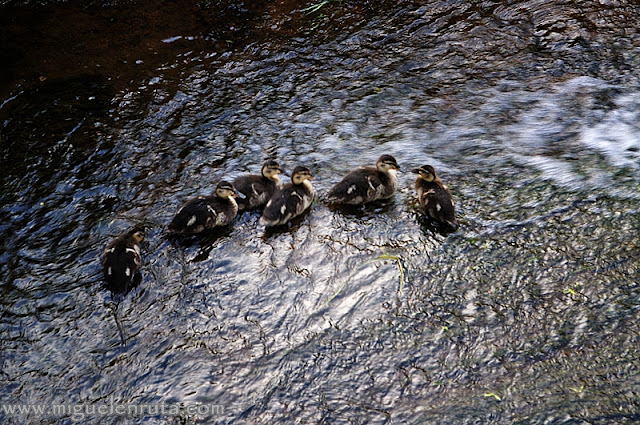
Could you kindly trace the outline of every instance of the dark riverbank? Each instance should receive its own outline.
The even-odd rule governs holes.
[[[362,1],[332,2],[314,12],[307,9],[317,3],[309,1],[282,1],[276,2],[143,0],[139,1],[90,1],[73,0],[62,2],[6,2],[0,5],[0,61],[4,64],[0,72],[1,90],[0,95],[3,99],[18,86],[30,88],[48,80],[66,80],[92,76],[111,81],[117,91],[146,77],[159,66],[172,63],[184,55],[189,56],[205,50],[210,55],[221,55],[241,50],[249,43],[277,46],[286,43],[290,38],[308,35],[311,30],[321,27],[322,31],[316,31],[309,41],[315,41],[315,34],[325,39],[339,32],[350,31],[390,7],[391,1]]]

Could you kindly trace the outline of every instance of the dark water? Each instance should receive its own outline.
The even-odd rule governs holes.
[[[199,3],[201,17],[236,16],[237,30],[214,31],[218,21],[193,20],[193,10],[172,2],[172,13],[185,13],[184,26],[165,28],[162,13],[148,25],[160,53],[142,57],[144,48],[126,50],[127,64],[111,63],[104,72],[65,71],[64,64],[49,64],[44,81],[16,80],[1,104],[2,194],[0,198],[1,352],[1,401],[5,404],[214,404],[224,406],[224,414],[84,417],[82,423],[203,423],[628,424],[640,422],[640,219],[640,6],[630,1],[534,1],[397,3],[372,6],[366,2],[327,3],[316,12],[300,12],[311,4],[282,2],[278,10],[260,10],[250,3]],[[277,158],[289,172],[298,164],[308,165],[316,176],[315,189],[322,195],[349,169],[373,161],[382,153],[392,153],[404,169],[430,162],[456,197],[460,230],[442,236],[415,212],[411,173],[400,175],[401,188],[393,200],[356,211],[331,210],[320,200],[288,230],[264,233],[256,213],[243,214],[227,229],[181,243],[169,243],[162,230],[186,198],[211,192],[217,180],[257,171],[265,158]],[[117,304],[103,287],[99,256],[110,239],[141,220],[150,224],[140,285]],[[17,417],[1,413],[3,423],[73,423],[72,415]],[[91,16],[112,17],[120,8],[92,5]],[[98,54],[89,49],[81,62]]]

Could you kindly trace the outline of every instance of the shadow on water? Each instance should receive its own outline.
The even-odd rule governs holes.
[[[393,199],[389,199],[387,200],[380,200],[362,205],[357,206],[355,205],[349,205],[331,204],[328,206],[331,211],[355,219],[365,219],[373,217],[380,214],[384,214],[392,210],[393,206]]]
[[[427,235],[433,235],[438,234],[444,237],[448,235],[456,232],[460,230],[462,231],[469,230],[464,228],[454,230],[447,226],[445,226],[440,223],[436,222],[423,214],[422,212],[416,210],[415,217],[416,221],[420,224],[422,231]],[[461,225],[464,223],[460,223]]]
[[[265,227],[260,224],[260,229],[264,228],[262,239],[265,242],[271,241],[275,239],[281,235],[292,234],[296,233],[305,222],[305,219],[310,212],[313,207],[310,207],[298,216],[295,217],[285,224],[274,226]]]
[[[44,83],[39,87],[29,90],[21,91],[3,106],[2,115],[4,122],[0,136],[1,162],[5,175],[23,176],[34,173],[38,180],[29,182],[35,186],[50,182],[61,169],[69,171],[76,170],[83,163],[98,142],[98,135],[101,131],[100,122],[107,115],[114,92],[108,82],[100,78],[90,77],[80,77],[75,79]]]
[[[0,70],[7,82],[0,107],[0,181],[0,290],[1,404],[83,405],[159,405],[177,407],[172,413],[144,412],[134,415],[13,414],[0,410],[2,423],[173,423],[367,423],[534,424],[557,423],[630,424],[638,421],[640,276],[637,228],[640,205],[640,59],[639,6],[631,3],[533,1],[324,2],[146,2],[3,3],[0,7],[2,57],[11,65]],[[217,182],[257,170],[266,158],[275,158],[287,171],[302,163],[312,168],[318,200],[289,226],[264,230],[257,211],[244,212],[229,226],[196,237],[168,238],[164,230],[185,199],[212,192]],[[447,234],[416,210],[413,175],[403,172],[394,198],[360,208],[328,207],[321,198],[350,169],[372,163],[383,153],[392,153],[405,168],[432,163],[453,193],[460,229]],[[140,282],[125,297],[115,298],[105,290],[99,260],[108,241],[140,221],[148,224]],[[223,411],[186,412],[191,405],[225,407]]]

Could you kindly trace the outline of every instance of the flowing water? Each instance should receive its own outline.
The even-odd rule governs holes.
[[[466,2],[448,0],[388,4],[367,15],[368,2],[331,2],[303,13],[301,2],[289,13],[269,17],[282,26],[301,26],[276,39],[255,33],[236,45],[207,33],[173,33],[158,42],[183,50],[157,62],[139,59],[140,70],[122,79],[91,73],[18,86],[2,101],[0,230],[2,404],[59,405],[220,405],[225,411],[128,416],[0,414],[3,423],[201,423],[250,424],[298,423],[401,424],[628,424],[640,422],[640,218],[640,5],[631,1],[502,1]],[[298,163],[311,168],[319,197],[308,212],[288,228],[264,232],[256,212],[244,213],[228,228],[181,241],[168,240],[163,230],[186,198],[211,193],[217,181],[256,171],[267,157],[277,159],[289,173]],[[321,196],[351,168],[372,163],[383,152],[393,154],[405,170],[431,163],[452,190],[461,227],[456,233],[442,234],[416,212],[412,173],[400,173],[400,189],[392,200],[357,210],[329,209]],[[140,221],[148,225],[140,284],[121,300],[104,290],[99,259],[107,242]],[[199,5],[214,16],[220,3]]]

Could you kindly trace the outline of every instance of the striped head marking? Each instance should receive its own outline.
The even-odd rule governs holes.
[[[416,169],[412,170],[412,172],[419,174],[420,178],[428,182],[430,182],[434,181],[437,177],[435,170],[432,166],[428,165],[424,165]]]
[[[219,198],[226,199],[233,196],[237,196],[237,193],[234,186],[231,183],[227,181],[222,181],[217,185],[216,190],[216,194]]]
[[[397,163],[395,157],[386,154],[379,157],[376,163],[377,169],[383,172],[385,172],[392,169],[397,170],[400,168]]]
[[[297,185],[301,184],[306,180],[313,179],[313,177],[309,169],[305,167],[299,166],[293,170],[292,176],[291,178],[293,183]]]
[[[269,179],[274,180],[278,179],[277,175],[283,173],[283,172],[280,166],[277,162],[272,160],[267,160],[263,165],[261,172],[264,177]]]

